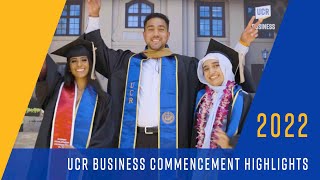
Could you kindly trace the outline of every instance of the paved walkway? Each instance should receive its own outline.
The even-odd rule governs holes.
[[[35,143],[37,136],[38,132],[19,132],[18,136],[15,143],[14,148],[34,148]]]
[[[24,118],[22,132],[19,132],[15,143],[14,148],[34,148],[34,147],[38,133],[40,126],[42,118],[43,117],[25,116]]]

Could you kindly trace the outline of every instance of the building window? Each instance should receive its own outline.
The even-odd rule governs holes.
[[[222,2],[199,2],[197,7],[199,8],[197,9],[198,15],[198,36],[203,37],[225,37],[225,14],[224,3]]]
[[[272,39],[275,37],[275,33],[277,33],[283,17],[285,11],[288,3],[288,0],[279,0],[275,1],[265,0],[246,0],[244,1],[245,5],[245,26],[247,25],[251,18],[251,17],[255,15],[255,7],[270,5],[271,5],[271,14],[272,16],[264,20],[262,24],[260,25],[261,27],[259,30],[258,38],[261,38]],[[255,22],[257,21],[256,19]]]
[[[82,0],[67,0],[66,4],[65,5],[57,27],[55,33],[56,36],[75,36],[80,35],[81,31],[81,27],[82,7]]]
[[[154,5],[151,3],[145,0],[134,0],[127,3],[126,4],[126,28],[144,28],[144,21],[147,15],[154,12]]]

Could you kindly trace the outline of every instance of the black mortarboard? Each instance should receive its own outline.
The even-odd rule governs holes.
[[[245,81],[241,82],[239,66],[240,59],[239,58],[239,53],[233,49],[211,38],[210,40],[206,54],[213,53],[220,53],[226,56],[230,61],[232,65],[232,70],[235,75],[235,81],[240,84],[241,84],[243,89],[248,92],[253,93],[255,92],[255,86],[251,75],[247,68],[244,67],[243,70],[243,76]],[[244,57],[243,55],[243,60],[241,61],[244,61]]]
[[[220,53],[227,57],[230,61],[232,65],[232,71],[237,77],[236,73],[238,74],[237,70],[239,65],[239,56],[238,52],[231,48],[213,39],[210,39],[210,40],[206,54],[213,53]]]
[[[51,53],[53,54],[64,57],[66,57],[68,61],[71,57],[86,56],[87,56],[89,60],[93,61],[91,79],[95,79],[94,74],[95,62],[95,52],[96,48],[95,48],[93,43],[89,41],[79,38],[75,40],[64,46],[53,52]]]
[[[86,40],[81,39],[77,39],[64,46],[53,52],[51,53],[53,54],[65,57],[69,60],[71,57],[84,56],[88,56],[92,61],[91,56],[92,58],[92,46],[91,42]]]

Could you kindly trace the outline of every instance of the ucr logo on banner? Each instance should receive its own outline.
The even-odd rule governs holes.
[[[264,6],[256,7],[255,9],[255,13],[256,19],[265,19],[269,17],[271,17],[271,5],[266,5],[268,6]]]

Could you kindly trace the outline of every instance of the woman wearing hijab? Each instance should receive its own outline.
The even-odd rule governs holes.
[[[236,83],[243,83],[244,77],[239,70],[244,67],[239,67],[239,64],[242,65],[242,62],[239,63],[239,55],[236,51],[212,39],[210,42],[207,54],[204,58],[199,61],[197,73],[200,82],[206,85],[206,87],[198,92],[195,115],[195,122],[193,138],[193,147],[202,148],[233,148],[240,133],[247,113],[251,102],[250,95],[241,89],[243,88]]]
[[[64,75],[63,76],[55,71],[55,64],[49,56],[47,56],[47,61],[44,65],[43,69],[47,69],[45,81],[40,81],[45,83],[46,92],[37,97],[44,110],[44,115],[35,146],[37,148],[74,148],[103,147],[112,147],[112,127],[110,128],[112,122],[110,119],[109,112],[111,103],[110,98],[101,88],[99,83],[95,79],[94,69],[95,59],[95,49],[93,43],[79,38],[54,52],[52,53],[67,58],[67,62]]]

